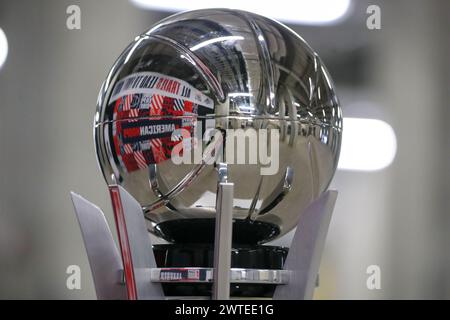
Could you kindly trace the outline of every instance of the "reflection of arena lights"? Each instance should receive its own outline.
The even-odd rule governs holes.
[[[8,53],[8,44],[6,36],[2,29],[0,27],[0,68],[1,68],[5,61]]]
[[[393,161],[396,155],[397,145],[396,136],[392,127],[384,121],[374,119],[352,118],[344,118],[344,125],[342,144],[340,158],[338,168],[343,170],[366,171],[376,171],[388,167]]]
[[[220,37],[207,40],[200,43],[190,48],[191,51],[195,51],[210,44],[219,42],[228,41],[244,40],[244,37],[240,36],[223,36],[225,37]]]
[[[314,25],[324,25],[339,21],[348,13],[352,0],[285,0],[256,2],[237,0],[221,0],[217,1],[203,0],[193,0],[189,1],[183,0],[130,0],[139,7],[147,9],[166,11],[179,11],[210,8],[231,8],[244,10],[252,12],[290,23]]]

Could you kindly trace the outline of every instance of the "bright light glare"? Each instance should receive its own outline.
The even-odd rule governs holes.
[[[175,12],[179,11],[210,8],[228,8],[239,9],[252,12],[286,22],[291,23],[318,25],[330,24],[339,21],[346,15],[350,8],[351,0],[294,0],[261,1],[223,0],[214,1],[206,0],[130,0],[135,4],[141,8]]]
[[[0,27],[0,68],[1,68],[5,61],[7,57],[8,51],[8,44],[6,36],[2,29]]]
[[[225,36],[223,37],[219,37],[204,41],[190,48],[191,51],[195,51],[210,44],[225,41],[231,41],[242,40],[245,38],[241,36]]]
[[[233,92],[228,94],[229,97],[252,97],[253,95],[252,93],[238,92]]]
[[[388,167],[393,161],[396,155],[397,145],[396,136],[392,127],[384,121],[374,119],[352,118],[344,118],[343,127],[343,136],[341,148],[341,152],[338,167],[339,169],[361,171],[376,171]]]

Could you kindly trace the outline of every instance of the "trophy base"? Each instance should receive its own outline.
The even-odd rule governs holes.
[[[161,245],[152,245],[156,262],[158,268],[170,268],[159,272],[158,277],[160,278],[165,297],[184,296],[188,297],[201,296],[207,297],[212,295],[212,284],[210,274],[214,258],[214,245],[206,244],[202,245],[196,244],[191,245],[165,244]],[[230,297],[261,297],[272,298],[277,284],[282,279],[275,273],[282,269],[288,253],[288,248],[273,246],[254,245],[256,246],[239,246],[232,249],[231,256],[231,262],[232,274],[238,275],[239,281],[230,283]],[[246,276],[251,278],[242,278]]]
[[[337,195],[337,191],[327,191],[307,208],[302,216],[289,249],[289,258],[287,248],[252,244],[243,245],[235,242],[234,249],[221,250],[217,251],[226,261],[222,264],[213,253],[213,243],[201,243],[153,245],[153,256],[150,251],[152,247],[146,228],[141,206],[121,186],[110,186],[116,222],[120,225],[118,233],[123,235],[121,246],[122,260],[103,213],[99,208],[80,196],[72,192],[72,199],[80,225],[91,268],[98,299],[175,299],[183,296],[191,299],[197,297],[220,299],[228,299],[230,295],[228,284],[231,283],[231,297],[238,298],[252,297],[282,299],[312,299],[320,262],[320,256]],[[229,185],[219,184],[228,202],[230,197]],[[219,281],[217,275],[226,275],[226,269],[230,269],[230,273],[226,280]],[[229,213],[230,206],[224,209]],[[220,267],[213,270],[212,265]],[[230,257],[225,252],[231,252]]]

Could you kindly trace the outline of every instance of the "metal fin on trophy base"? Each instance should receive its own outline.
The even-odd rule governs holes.
[[[125,287],[122,285],[121,276],[123,267],[121,259],[107,222],[101,209],[74,192],[70,193],[82,234],[94,282],[96,293],[98,299],[104,299],[123,300],[127,298]]]
[[[283,268],[290,271],[289,280],[288,285],[277,286],[273,299],[284,300],[312,299],[317,279],[322,252],[333,210],[337,196],[337,191],[331,190],[324,193],[306,209],[300,218],[286,261]]]
[[[109,187],[113,203],[113,207],[115,214],[118,231],[121,244],[122,257],[124,261],[124,272],[129,299],[148,299],[155,300],[164,299],[164,296],[161,285],[150,281],[151,277],[151,269],[156,268],[156,264],[152,249],[150,237],[147,230],[145,221],[141,206],[125,189],[120,186],[115,185]]]

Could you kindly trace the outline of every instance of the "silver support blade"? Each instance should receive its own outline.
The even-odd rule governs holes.
[[[283,269],[290,271],[289,284],[282,286],[277,286],[273,299],[281,300],[307,300],[312,299],[314,291],[322,253],[330,221],[337,196],[337,191],[327,191],[309,206],[301,216]]]
[[[219,178],[216,203],[216,221],[215,232],[214,255],[214,267],[213,278],[214,278],[212,299],[217,300],[226,300],[230,298],[230,280],[231,258],[232,232],[232,218],[233,210],[234,188],[234,184],[226,182],[227,176],[227,170],[226,165],[222,164],[218,167]]]
[[[77,217],[81,230],[88,258],[98,299],[104,299],[123,300],[127,299],[127,294],[125,288],[122,284],[121,277],[123,267],[121,259],[103,212],[96,206],[72,191],[71,196]]]
[[[142,209],[139,203],[121,186],[116,186],[118,187],[123,208],[124,219],[126,223],[126,228],[131,255],[137,294],[137,299],[157,300],[165,298],[160,283],[151,283],[151,269],[156,268],[156,264],[153,253],[151,241],[147,229]]]

